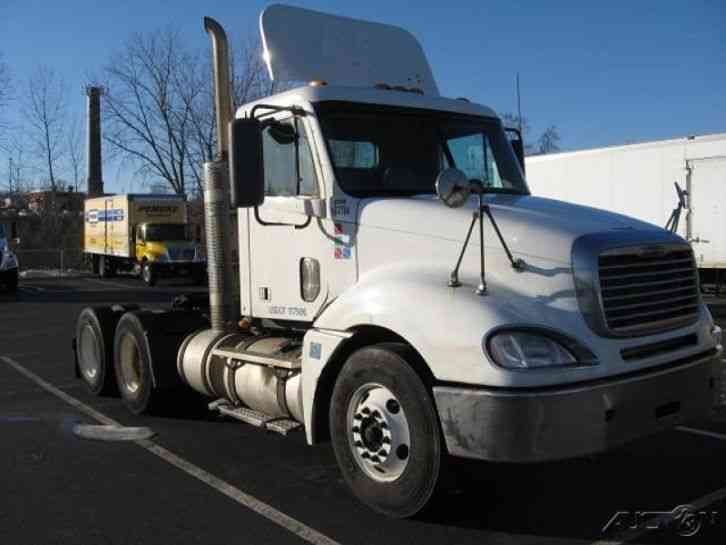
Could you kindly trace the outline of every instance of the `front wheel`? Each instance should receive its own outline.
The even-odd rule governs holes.
[[[152,287],[156,284],[157,277],[156,273],[153,268],[152,264],[147,261],[142,264],[142,278],[144,282],[147,286]]]
[[[442,461],[442,440],[437,417],[429,390],[409,363],[413,355],[406,346],[395,344],[383,344],[361,349],[352,354],[343,367],[334,388],[329,419],[334,451],[343,476],[355,495],[373,509],[389,516],[401,518],[413,516],[422,511],[433,498],[440,477]]]

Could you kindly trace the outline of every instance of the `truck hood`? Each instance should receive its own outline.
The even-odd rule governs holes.
[[[492,195],[484,197],[504,237],[514,254],[523,257],[529,256],[569,265],[572,242],[583,234],[613,230],[663,231],[660,227],[622,215],[595,208],[571,204],[561,201],[524,195]],[[479,199],[471,198],[465,206],[457,209],[447,208],[436,196],[426,195],[412,198],[376,198],[361,200],[358,210],[358,222],[361,227],[377,228],[448,241],[463,242],[474,211]],[[486,246],[499,245],[490,223],[485,219]],[[478,237],[474,234],[471,241],[472,245],[478,245]]]

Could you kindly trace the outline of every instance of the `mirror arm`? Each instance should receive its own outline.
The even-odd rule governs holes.
[[[462,260],[470,239],[474,226],[481,214],[476,211],[474,211],[472,215],[472,219],[459,256],[455,267],[450,274],[449,287],[460,287],[461,285],[458,275],[459,270]]]
[[[489,205],[481,205],[482,211],[487,214],[505,252],[513,268],[518,271],[522,271],[526,265],[525,261],[520,258],[514,258],[504,238],[503,237],[490,209]]]
[[[483,203],[483,191],[478,194],[479,202],[478,209],[473,211],[471,222],[455,267],[450,274],[448,285],[450,287],[460,287],[461,285],[458,275],[460,267],[464,254],[469,243],[474,226],[478,220],[479,224],[480,246],[480,282],[475,291],[478,295],[485,295],[487,292],[487,287],[485,275],[485,252],[483,222],[485,213],[487,215],[513,268],[517,271],[522,272],[526,264],[524,260],[513,256],[494,218],[489,205]]]
[[[283,111],[288,111],[295,115],[304,116],[305,114],[305,110],[298,106],[280,106],[264,104],[256,104],[252,109],[250,113],[250,118],[255,118],[255,115],[258,110],[267,110],[268,112],[261,115],[267,115]]]

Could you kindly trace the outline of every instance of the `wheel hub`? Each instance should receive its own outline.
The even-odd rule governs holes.
[[[100,360],[101,356],[99,352],[98,340],[95,332],[90,324],[85,324],[80,331],[79,340],[79,366],[81,371],[89,382],[95,383],[98,375],[101,364]]]
[[[351,398],[348,411],[348,435],[351,449],[360,468],[376,481],[389,482],[400,477],[408,463],[410,443],[410,432],[407,419],[396,396],[387,388],[378,384],[366,384],[358,389]]]
[[[141,354],[136,341],[131,334],[126,334],[121,338],[119,354],[123,380],[123,386],[131,395],[137,395],[140,388],[141,378]]]

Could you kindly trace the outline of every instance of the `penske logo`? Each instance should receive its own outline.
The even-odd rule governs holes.
[[[123,209],[119,208],[117,209],[101,210],[93,209],[86,212],[86,222],[93,224],[105,222],[123,221],[125,216]]]

